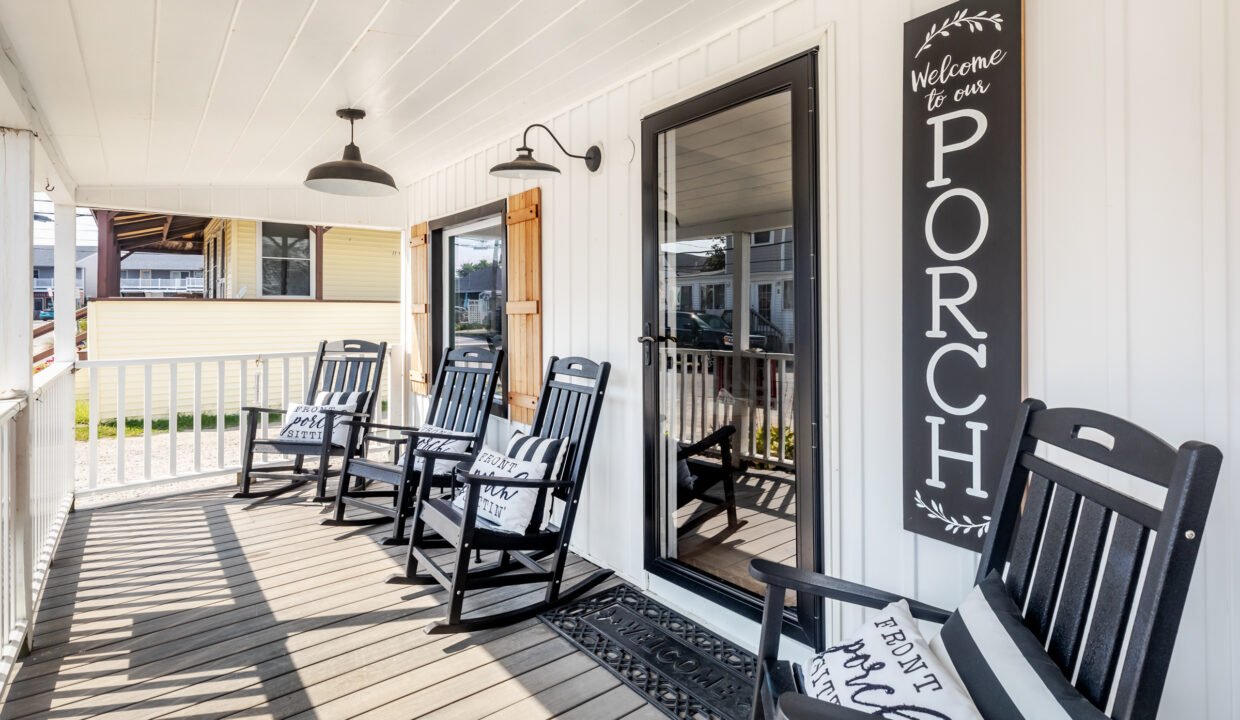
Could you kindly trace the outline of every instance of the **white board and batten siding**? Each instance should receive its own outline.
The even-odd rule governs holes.
[[[822,73],[824,216],[825,307],[827,406],[838,414],[826,419],[828,564],[842,575],[953,608],[970,585],[977,555],[906,533],[901,528],[900,237],[901,38],[904,20],[945,4],[937,1],[873,2],[795,0],[780,4],[550,118],[513,118],[514,133],[533,121],[547,121],[571,150],[601,141],[605,160],[597,176],[559,154],[544,135],[533,135],[537,157],[558,164],[564,175],[543,184],[545,354],[582,354],[615,364],[576,538],[578,549],[640,583],[647,581],[642,569],[641,372],[640,170],[636,152],[642,115],[809,45],[817,33],[828,37]],[[1081,405],[1123,414],[1174,442],[1200,438],[1240,454],[1240,281],[1240,226],[1240,2],[1191,0],[1172,4],[1151,0],[1040,0],[1027,6],[1027,392],[1054,405]],[[1218,491],[1164,699],[1164,716],[1232,718],[1240,715],[1234,684],[1240,664],[1240,489],[1229,457]],[[511,155],[520,138],[514,134],[414,183],[409,191],[411,220],[431,219],[486,203],[531,185],[489,177],[487,168]],[[753,627],[652,580],[649,585],[743,642],[754,641]],[[846,630],[859,619],[850,612],[837,620]]]

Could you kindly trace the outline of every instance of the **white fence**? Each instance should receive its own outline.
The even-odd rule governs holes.
[[[747,351],[700,350],[675,348],[673,365],[669,371],[677,400],[671,425],[678,440],[691,444],[724,424],[737,426],[736,448],[741,458],[788,468],[794,465],[795,429],[794,413],[795,375],[793,355]]]
[[[87,375],[85,449],[79,444],[79,489],[82,494],[122,486],[194,479],[237,472],[241,466],[243,423],[237,414],[242,406],[281,408],[304,401],[313,366],[315,351],[83,361],[77,367]],[[400,351],[389,347],[376,406],[377,422],[398,421],[402,416],[401,371],[392,364],[401,360]],[[141,427],[126,438],[129,419],[141,419]],[[272,432],[268,416],[261,416],[260,433]]]
[[[7,681],[17,657],[29,640],[29,625],[42,593],[45,579],[67,515],[73,504],[73,418],[74,406],[73,363],[57,363],[38,375],[31,397],[18,400],[0,402],[0,625],[5,633],[3,650],[0,654],[0,680]]]

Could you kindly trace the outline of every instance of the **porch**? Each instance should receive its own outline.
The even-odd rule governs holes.
[[[3,702],[2,718],[82,718],[110,712],[128,718],[183,717],[386,717],[657,718],[663,716],[609,672],[537,620],[473,634],[427,635],[422,627],[442,615],[443,590],[387,585],[381,580],[402,565],[404,548],[383,546],[377,541],[387,527],[353,529],[317,525],[321,508],[297,493],[257,504],[231,499],[231,491],[211,490],[75,512],[67,520],[36,618],[33,652],[18,663]],[[499,610],[525,602],[538,588],[516,586],[475,594],[465,608]],[[565,572],[570,579],[595,567],[574,555]]]

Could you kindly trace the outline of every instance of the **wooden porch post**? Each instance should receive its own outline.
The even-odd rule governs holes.
[[[109,210],[94,210],[98,231],[98,245],[97,268],[98,279],[96,292],[98,298],[120,297],[120,259],[114,224],[116,212]]]
[[[323,257],[324,239],[325,233],[329,228],[325,226],[312,225],[308,226],[314,237],[313,255],[315,272],[314,273],[314,296],[316,300],[323,300]]]
[[[54,343],[54,357],[57,362],[73,361],[77,358],[76,337],[77,330],[76,313],[76,208],[73,204],[58,204],[54,206],[55,235],[54,258],[54,310],[55,320]]]

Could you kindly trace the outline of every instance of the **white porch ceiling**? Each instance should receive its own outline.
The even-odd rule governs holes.
[[[79,186],[298,186],[311,165],[339,157],[349,129],[333,112],[346,105],[364,108],[369,117],[357,126],[364,159],[388,169],[402,185],[482,145],[495,142],[657,61],[730,25],[750,12],[743,0],[153,0],[0,0],[0,21],[13,47],[13,58],[70,174]]]

